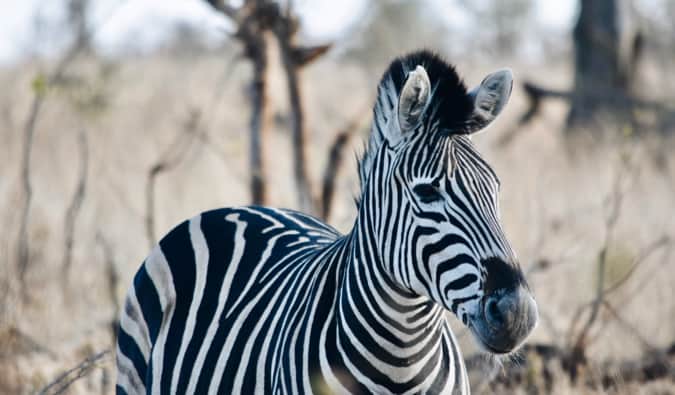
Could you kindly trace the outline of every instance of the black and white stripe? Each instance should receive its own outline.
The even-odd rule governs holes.
[[[514,256],[497,220],[497,177],[464,136],[474,103],[452,68],[429,52],[419,52],[393,62],[380,84],[369,147],[360,164],[362,189],[355,226],[346,236],[314,218],[294,211],[259,207],[224,208],[203,213],[177,226],[160,241],[136,274],[121,315],[117,348],[118,394],[343,393],[469,393],[468,380],[457,342],[444,316],[451,309],[469,328],[481,328],[484,300],[495,289],[510,289],[524,284]],[[395,118],[409,71],[421,65],[432,85],[422,118],[413,131],[401,131]],[[489,350],[495,348],[487,331],[476,334]],[[419,185],[433,190],[434,202],[421,195]]]

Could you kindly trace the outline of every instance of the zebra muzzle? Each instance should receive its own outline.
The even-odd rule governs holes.
[[[493,353],[502,354],[512,352],[527,338],[537,324],[538,316],[536,303],[525,287],[520,286],[510,290],[505,289],[497,290],[489,295],[485,295],[481,304],[481,316],[473,321],[471,326],[475,334],[486,349]]]

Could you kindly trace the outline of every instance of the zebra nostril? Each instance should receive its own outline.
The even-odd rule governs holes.
[[[489,325],[493,327],[499,327],[503,325],[504,321],[504,317],[502,313],[499,308],[497,300],[493,298],[489,298],[485,306],[485,315]]]

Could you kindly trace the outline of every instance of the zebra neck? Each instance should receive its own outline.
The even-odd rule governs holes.
[[[361,237],[358,223],[350,236],[349,251],[346,255],[337,297],[336,326],[336,345],[342,359],[339,369],[345,369],[357,387],[350,392],[361,392],[365,389],[370,392],[381,393],[402,393],[412,389],[421,390],[431,388],[435,383],[439,367],[448,363],[449,355],[443,355],[443,343],[447,343],[449,339],[442,308],[425,297],[414,294],[397,285],[378,260],[377,254],[373,253],[369,243]]]

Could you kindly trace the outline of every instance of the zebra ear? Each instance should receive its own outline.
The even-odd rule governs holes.
[[[509,99],[512,90],[513,76],[510,69],[503,69],[490,74],[475,88],[468,93],[474,102],[474,110],[470,117],[467,133],[470,134],[480,131],[492,122],[499,114],[505,106]]]
[[[404,134],[414,129],[419,123],[430,99],[430,94],[431,84],[426,70],[419,64],[415,69],[408,74],[408,77],[401,91],[398,106],[398,119],[401,133]]]

